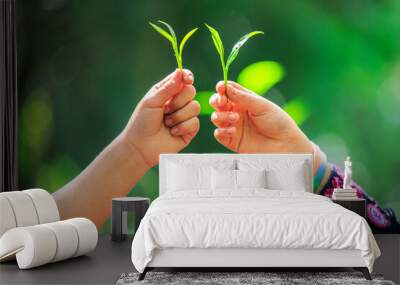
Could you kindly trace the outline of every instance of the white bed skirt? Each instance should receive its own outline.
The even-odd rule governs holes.
[[[147,267],[365,267],[367,266],[361,255],[360,250],[340,250],[318,249],[240,249],[236,248],[230,249],[225,248],[223,249],[170,248],[171,249],[155,250],[153,258],[147,265]]]

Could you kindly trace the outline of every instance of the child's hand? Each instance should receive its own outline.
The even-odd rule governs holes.
[[[174,153],[178,152],[188,145],[197,133],[199,129],[199,120],[197,117],[200,111],[200,104],[192,99],[195,97],[196,91],[193,85],[193,74],[187,70],[177,70],[152,87],[137,106],[122,135],[124,139],[140,154],[150,168],[158,163],[158,158],[160,153]]]
[[[226,89],[222,81],[216,85],[217,93],[210,98],[210,105],[217,111],[212,114],[211,119],[214,124],[217,128],[214,133],[215,138],[223,145],[233,151],[240,153],[313,153],[313,148],[312,144],[306,136],[299,128],[290,116],[278,106],[263,97],[260,96],[234,82],[229,81]]]

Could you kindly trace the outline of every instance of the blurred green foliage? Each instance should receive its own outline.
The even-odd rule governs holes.
[[[230,47],[239,36],[256,29],[265,31],[265,36],[248,44],[239,61],[232,67],[230,76],[284,108],[301,126],[302,130],[326,152],[330,161],[341,165],[347,154],[353,157],[354,179],[380,203],[400,211],[400,182],[398,178],[400,166],[400,113],[400,0],[377,1],[368,0],[326,1],[275,1],[253,0],[210,1],[51,0],[17,0],[18,26],[18,70],[20,126],[20,188],[41,187],[53,192],[80,172],[121,131],[139,100],[152,85],[174,69],[174,58],[167,41],[161,41],[148,25],[148,21],[164,19],[181,32],[206,22],[219,28],[224,41]],[[200,28],[185,51],[185,67],[194,71],[196,90],[203,90],[196,95],[202,106],[201,131],[184,152],[228,152],[213,139],[213,128],[209,116],[212,111],[207,103],[217,81],[221,80],[220,64],[216,59],[208,31]],[[156,198],[158,190],[158,169],[154,168],[146,174],[129,195]]]
[[[201,107],[200,115],[211,115],[214,110],[209,103],[209,100],[211,96],[212,96],[214,92],[210,90],[208,91],[197,91],[196,93],[196,97],[195,99],[200,103]]]
[[[238,83],[247,88],[260,95],[264,95],[268,90],[283,79],[284,75],[284,69],[278,62],[270,61],[262,61],[251,64],[243,69],[239,74],[237,81]]]

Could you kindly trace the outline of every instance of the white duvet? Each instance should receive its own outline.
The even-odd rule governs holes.
[[[136,269],[141,273],[151,260],[155,249],[176,248],[271,248],[278,249],[282,248],[297,249],[359,249],[367,267],[372,272],[374,260],[380,255],[380,251],[365,219],[354,213],[341,207],[325,197],[305,192],[249,189],[231,192],[222,192],[209,194],[202,192],[201,196],[197,191],[174,192],[165,194],[154,201],[141,222],[133,241],[132,248],[132,261]]]

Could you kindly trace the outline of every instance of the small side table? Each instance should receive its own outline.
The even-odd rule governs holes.
[[[133,212],[135,217],[135,231],[138,229],[139,225],[147,210],[150,204],[150,199],[143,197],[122,197],[118,198],[112,198],[112,216],[111,220],[112,226],[111,240],[119,242],[125,240],[127,233],[127,224],[128,220],[127,217],[128,212]]]
[[[345,208],[358,214],[364,218],[366,218],[366,203],[365,199],[349,200],[332,199],[333,202],[340,205]]]

